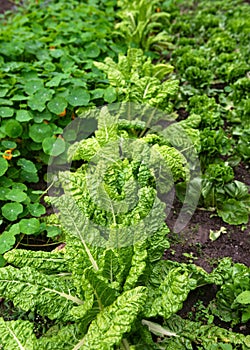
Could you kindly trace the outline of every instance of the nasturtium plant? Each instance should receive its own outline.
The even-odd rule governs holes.
[[[9,120],[4,124],[4,128],[6,135],[10,137],[11,138],[15,138],[19,137],[22,133],[23,129],[22,125],[16,120],[11,120],[13,119]]]
[[[29,135],[33,141],[40,143],[45,139],[43,138],[48,137],[53,135],[53,132],[50,126],[50,125],[42,123],[40,124],[37,123],[30,126],[29,131]]]
[[[18,167],[19,165],[23,171],[31,173],[36,173],[37,171],[37,169],[34,163],[31,161],[24,158],[20,158],[17,163]]]
[[[6,199],[9,200],[16,202],[22,202],[26,200],[27,196],[27,194],[20,189],[16,188],[14,188],[8,192],[5,196]]]
[[[74,107],[79,106],[87,106],[90,100],[90,94],[85,90],[79,87],[71,89],[68,96],[66,96],[67,101],[71,104],[70,105]]]
[[[49,101],[47,106],[48,106],[49,111],[53,113],[58,115],[59,114],[63,111],[64,111],[67,106],[67,101],[62,97],[59,96],[55,97]]]
[[[27,205],[29,212],[32,216],[39,217],[42,215],[44,215],[46,213],[46,209],[42,204],[35,202],[37,203],[31,203]]]
[[[23,122],[28,122],[28,121],[33,119],[33,117],[30,111],[24,110],[25,109],[21,109],[16,111],[16,120],[22,123]]]
[[[43,140],[42,145],[44,153],[49,155],[52,156],[57,156],[64,152],[66,147],[65,142],[62,138],[51,137],[47,137]]]
[[[0,176],[4,175],[8,168],[8,161],[2,157],[0,157]]]
[[[19,223],[20,231],[21,233],[28,234],[34,234],[38,233],[38,232],[40,228],[40,223],[38,219],[34,218],[29,218],[31,219],[21,219]]]
[[[17,220],[19,213],[20,215],[23,211],[23,206],[21,203],[15,202],[13,203],[7,203],[3,205],[1,209],[3,217],[10,221],[14,221]]]

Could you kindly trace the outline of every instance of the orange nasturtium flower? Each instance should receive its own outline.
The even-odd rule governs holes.
[[[3,158],[7,160],[11,160],[13,155],[12,154],[12,149],[8,149],[10,150],[6,150],[2,156]]]
[[[58,116],[63,117],[66,115],[66,110],[65,108],[63,112],[62,110],[62,112],[58,114]]]

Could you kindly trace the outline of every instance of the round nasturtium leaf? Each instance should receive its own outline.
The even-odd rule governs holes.
[[[32,182],[37,183],[39,181],[39,177],[38,177],[37,173],[35,173],[24,171],[22,170],[20,174],[20,179],[27,182],[32,183]]]
[[[13,202],[15,203],[6,203],[2,208],[2,214],[7,220],[11,221],[15,221],[18,217],[19,214],[23,212],[23,205],[19,203]]]
[[[31,161],[24,158],[20,158],[17,163],[17,165],[21,167],[23,171],[24,171],[32,173],[36,173],[37,171],[37,169],[34,163]]]
[[[0,187],[0,200],[6,200],[6,196],[10,191],[10,189],[6,187]]]
[[[0,236],[0,254],[4,254],[4,253],[12,248],[15,243],[15,235],[11,234],[7,231],[4,231]]]
[[[41,79],[30,79],[25,83],[24,90],[28,95],[32,95],[33,94],[37,91],[41,90],[44,86],[43,85],[43,80]]]
[[[69,142],[71,141],[75,141],[77,137],[77,133],[76,130],[69,129],[65,129],[64,133],[63,131],[63,136],[65,140]]]
[[[26,200],[27,196],[28,195],[21,190],[16,188],[15,188],[11,190],[5,195],[7,196],[5,196],[7,200],[10,200],[16,202],[22,202]]]
[[[90,95],[87,91],[82,88],[77,87],[77,88],[72,89],[68,96],[66,98],[70,105],[75,107],[76,106],[84,106],[88,105],[90,99]]]
[[[28,106],[33,110],[37,110],[37,111],[41,112],[45,109],[47,100],[48,101],[51,100],[52,97],[54,93],[54,91],[50,89],[47,89],[43,88],[37,92],[33,95],[29,96],[28,102]]]
[[[17,147],[17,146],[16,142],[15,142],[8,140],[3,140],[1,143],[3,147],[5,147],[7,149],[11,149],[11,148],[13,149]]]
[[[35,234],[39,231],[40,227],[40,222],[38,219],[34,218],[29,218],[31,219],[23,219],[19,222],[20,232],[26,234]]]
[[[9,107],[0,107],[0,117],[5,118],[12,117],[14,113],[14,109]]]
[[[38,203],[33,203],[28,205],[28,209],[31,215],[34,216],[39,217],[44,214],[46,213],[46,209],[45,208],[42,204]]]
[[[59,138],[49,137],[44,139],[42,144],[44,153],[53,156],[57,156],[64,152],[65,150],[65,142],[64,140],[60,138]]]
[[[63,112],[66,108],[68,104],[65,98],[58,96],[52,99],[52,100],[48,102],[47,106],[50,112],[57,114],[57,115]]]
[[[12,185],[12,189],[18,189],[23,191],[27,191],[28,188],[27,187],[25,184],[18,182],[14,182]]]
[[[90,43],[90,44],[86,46],[85,54],[88,56],[86,57],[95,58],[99,56],[101,51],[100,50],[100,49],[96,43],[94,42]]]
[[[18,110],[16,113],[16,120],[20,122],[26,122],[33,119],[33,117],[30,111],[24,110]]]
[[[5,131],[6,135],[10,137],[15,138],[19,137],[22,133],[23,132],[23,128],[21,124],[16,120],[8,120],[4,126],[5,127]]]
[[[42,123],[40,124],[33,124],[29,129],[29,135],[33,141],[40,143],[44,140],[45,137],[48,137],[53,135],[53,132],[50,126],[46,124]]]
[[[1,176],[7,171],[8,167],[8,161],[2,157],[0,155],[0,176]]]

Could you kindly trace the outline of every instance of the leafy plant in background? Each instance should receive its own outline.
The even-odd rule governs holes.
[[[134,102],[147,105],[164,110],[167,113],[172,111],[173,104],[170,102],[178,92],[178,80],[170,79],[172,78],[166,79],[171,72],[172,74],[173,68],[170,64],[152,64],[151,59],[146,57],[141,49],[130,48],[127,52],[127,56],[120,54],[118,58],[118,64],[108,56],[103,62],[95,62],[94,64],[100,69],[106,73],[114,94],[118,95],[118,101],[125,101]],[[163,78],[167,80],[162,82]],[[115,98],[109,101],[113,102]]]
[[[158,6],[160,1],[154,0],[149,3],[147,0],[137,0],[132,2],[127,0],[121,0],[116,4],[119,6],[119,10],[117,14],[120,19],[120,22],[116,23],[115,30],[116,28],[116,34],[121,37],[127,43],[129,47],[134,47],[143,49],[145,52],[150,53],[150,49],[161,51],[165,48],[172,48],[171,38],[165,30],[165,27],[169,25],[169,14],[166,12],[161,12],[161,10]]]
[[[249,321],[250,317],[250,268],[242,264],[235,264],[231,270],[229,271],[227,279],[225,283],[217,293],[215,299],[211,301],[209,307],[213,314],[219,317],[222,321],[230,322],[234,325],[240,323],[240,322],[245,323]]]
[[[64,190],[64,195],[48,198],[59,210],[55,225],[60,224],[65,233],[65,247],[51,252],[37,252],[13,249],[4,255],[9,265],[0,269],[0,292],[3,297],[13,301],[15,305],[26,311],[31,310],[56,322],[38,340],[35,336],[32,323],[26,320],[8,321],[0,320],[0,334],[4,347],[15,349],[21,346],[36,349],[67,349],[71,350],[84,349],[160,349],[168,342],[173,345],[192,342],[211,346],[217,338],[221,344],[241,344],[244,349],[249,348],[249,338],[211,325],[189,333],[194,324],[180,320],[179,324],[185,323],[186,331],[175,327],[175,314],[182,306],[190,291],[202,285],[212,283],[223,285],[225,278],[225,271],[230,271],[232,264],[229,259],[225,259],[210,275],[200,268],[191,264],[181,264],[161,259],[164,249],[168,246],[167,235],[169,231],[165,223],[164,204],[158,199],[156,189],[157,177],[144,156],[149,156],[147,143],[154,136],[150,134],[140,138],[135,137],[135,126],[145,127],[142,122],[118,120],[110,115],[107,108],[102,108],[98,120],[98,128],[94,137],[78,142],[70,147],[68,153],[70,159],[82,161],[75,171],[59,172],[59,180]],[[174,170],[172,166],[177,160],[177,151],[169,146],[167,158],[162,159]],[[157,341],[153,341],[152,333],[161,336]],[[171,331],[164,329],[165,323],[170,324]],[[167,145],[160,145],[157,150],[163,150]],[[89,176],[94,163],[93,175]],[[98,158],[98,152],[101,148],[102,154]],[[182,174],[183,166],[180,162],[180,170]],[[99,202],[106,204],[98,208]],[[155,165],[153,154],[151,163]],[[90,193],[94,196],[94,200],[90,198]],[[125,205],[127,210],[126,216],[124,212]],[[97,182],[101,177],[102,183]]]
[[[207,207],[217,208],[217,213],[226,222],[233,225],[243,224],[248,222],[249,212],[250,196],[248,192],[248,187],[243,183],[237,180],[233,180],[234,176],[233,169],[229,166],[222,162],[209,165],[204,174],[202,193],[205,205]]]

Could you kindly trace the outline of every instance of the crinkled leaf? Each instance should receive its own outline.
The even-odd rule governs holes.
[[[35,251],[19,249],[14,249],[7,252],[4,257],[8,263],[14,266],[21,268],[27,266],[36,269],[40,271],[44,271],[44,273],[58,272],[63,271],[67,271],[67,265],[62,252],[58,251],[57,253],[40,251]]]
[[[2,297],[12,300],[15,305],[26,311],[37,311],[38,313],[51,319],[60,319],[66,321],[71,319],[70,312],[71,308],[75,305],[79,305],[84,302],[74,295],[74,290],[72,290],[72,283],[61,278],[45,275],[27,266],[20,269],[15,268],[11,266],[7,266],[6,268],[0,269],[0,293]]]
[[[34,331],[34,326],[32,322],[20,320],[12,321],[6,321],[2,318],[0,318],[0,336],[1,342],[0,346],[5,350],[36,350],[36,339]]]
[[[147,317],[152,317],[157,315],[161,315],[166,319],[168,318],[182,308],[183,303],[186,299],[190,291],[195,288],[197,284],[196,280],[189,277],[189,272],[180,267],[178,267],[170,270],[167,275],[161,283],[157,289],[150,290],[149,298],[145,308],[144,313]]]
[[[146,287],[138,287],[123,293],[123,294],[118,297],[116,301],[99,313],[94,321],[90,325],[87,333],[83,339],[75,345],[75,347],[71,350],[79,350],[77,349],[86,350],[110,350],[114,345],[118,345],[121,341],[124,334],[130,331],[133,324],[138,314],[143,308],[146,298]]]

